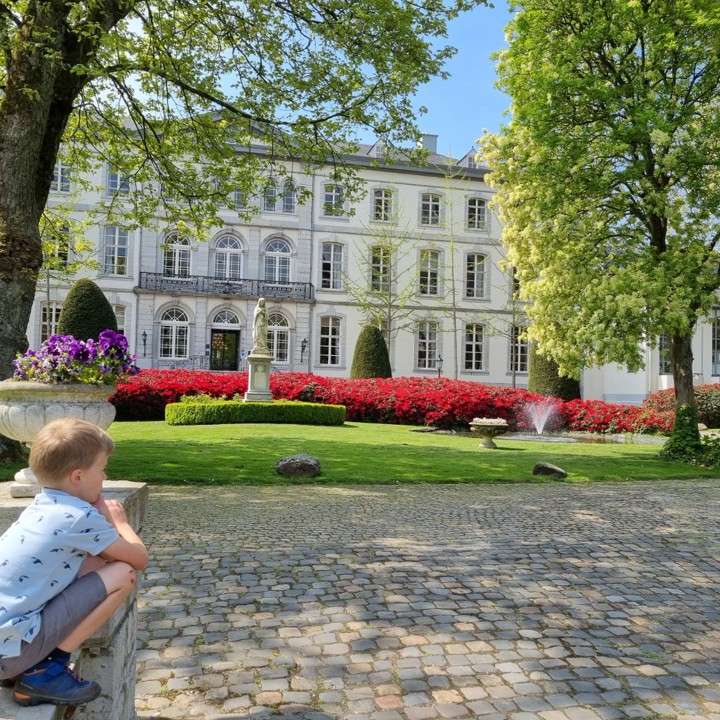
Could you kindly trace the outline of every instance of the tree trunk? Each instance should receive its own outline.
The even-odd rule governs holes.
[[[693,412],[697,413],[697,405],[694,391],[693,372],[692,332],[685,335],[671,335],[670,340],[670,356],[672,365],[675,390],[676,410],[683,406],[692,408]],[[696,439],[699,443],[699,430],[695,427]]]

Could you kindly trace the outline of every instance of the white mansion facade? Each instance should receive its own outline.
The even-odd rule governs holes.
[[[388,336],[393,375],[441,376],[501,385],[527,386],[528,344],[522,337],[523,312],[513,298],[513,276],[502,266],[501,225],[489,206],[493,192],[484,180],[486,169],[474,163],[472,151],[459,161],[436,154],[436,136],[426,135],[422,140],[431,153],[426,167],[384,160],[381,145],[365,146],[345,160],[357,168],[367,193],[351,205],[327,166],[306,173],[293,171],[292,182],[276,183],[272,178],[252,203],[234,197],[218,211],[223,224],[210,230],[208,241],[198,242],[169,226],[131,229],[94,220],[85,231],[98,268],[81,272],[98,283],[114,308],[119,324],[143,368],[195,367],[219,371],[243,370],[250,347],[253,312],[259,296],[267,299],[269,344],[274,355],[274,372],[300,371],[333,376],[349,377],[356,341],[371,306],[386,318],[377,322]],[[648,350],[648,370],[634,375],[610,366],[584,373],[583,396],[633,403],[669,381],[658,350]],[[70,283],[40,280],[27,332],[31,348],[53,333]],[[107,166],[91,181],[102,190],[74,195],[70,215],[79,220],[103,198],[128,192],[128,182]],[[696,355],[698,378],[712,382],[720,371],[718,321],[714,321],[698,333]],[[71,168],[58,165],[48,206],[64,203],[74,192]],[[235,204],[258,207],[249,220],[240,217]],[[309,190],[308,200],[299,203],[299,189]]]

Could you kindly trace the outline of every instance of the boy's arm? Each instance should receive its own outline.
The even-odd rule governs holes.
[[[128,521],[122,503],[116,500],[105,500],[102,496],[93,505],[115,528],[120,536],[116,541],[112,543],[99,554],[105,560],[117,560],[126,562],[138,571],[146,568],[149,560],[148,552],[143,543]]]

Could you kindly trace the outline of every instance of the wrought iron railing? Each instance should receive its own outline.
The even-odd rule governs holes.
[[[263,297],[268,298],[312,301],[314,297],[314,289],[312,283],[286,282],[272,282],[249,279],[224,279],[212,277],[191,275],[186,277],[168,276],[161,273],[141,272],[140,276],[139,289],[164,293],[195,295],[211,295],[253,298]]]

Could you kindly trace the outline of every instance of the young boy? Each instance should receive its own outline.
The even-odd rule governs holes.
[[[32,445],[29,463],[43,489],[0,539],[0,678],[8,685],[15,677],[13,696],[17,703],[24,706],[45,703],[78,705],[93,701],[102,692],[98,684],[81,678],[68,668],[69,656],[105,622],[131,593],[136,582],[136,571],[147,567],[148,555],[145,546],[129,524],[121,502],[103,499],[102,489],[107,461],[114,448],[114,443],[105,431],[87,422],[73,418],[63,418],[47,424],[38,434]]]

